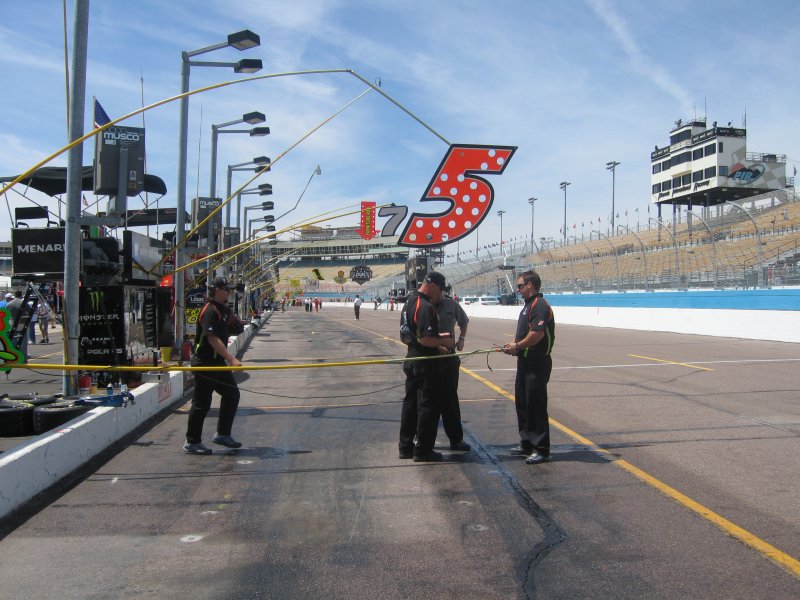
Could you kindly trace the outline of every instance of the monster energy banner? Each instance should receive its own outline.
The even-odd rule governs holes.
[[[79,364],[117,364],[126,362],[124,314],[124,288],[120,286],[101,286],[80,289],[79,304]]]

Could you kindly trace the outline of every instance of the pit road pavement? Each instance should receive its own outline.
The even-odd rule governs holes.
[[[532,467],[508,454],[518,440],[512,401],[515,359],[499,354],[480,355],[465,358],[459,390],[470,453],[450,453],[441,429],[437,446],[447,455],[444,463],[423,465],[397,459],[397,437],[403,378],[400,364],[249,372],[238,376],[243,394],[233,434],[246,445],[239,451],[217,448],[209,458],[181,454],[188,404],[177,407],[83,472],[70,489],[49,495],[37,508],[0,528],[0,598],[478,598],[800,598],[800,482],[796,459],[800,453],[799,347],[790,344],[558,325],[550,391],[552,461]],[[242,361],[249,366],[399,357],[397,313],[364,309],[356,322],[350,310],[326,306],[321,313],[279,312],[253,340]],[[472,319],[466,351],[508,342],[516,324],[511,321]],[[205,427],[206,443],[213,434],[217,410],[212,410]]]

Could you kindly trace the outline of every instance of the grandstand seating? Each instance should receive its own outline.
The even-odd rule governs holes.
[[[518,271],[530,267],[539,271],[551,291],[590,291],[594,289],[636,289],[645,285],[679,287],[725,285],[745,285],[756,280],[760,263],[768,277],[789,264],[795,273],[800,250],[800,202],[790,193],[747,199],[753,204],[747,208],[758,226],[761,244],[761,257],[753,223],[745,212],[726,205],[707,211],[714,216],[692,217],[690,226],[685,217],[680,223],[652,227],[611,237],[592,235],[593,239],[571,239],[576,243],[544,249],[538,252],[515,257],[513,261]],[[499,259],[442,266],[450,279],[459,284],[461,293],[478,293],[495,290],[499,294],[498,278],[509,272],[497,271]]]

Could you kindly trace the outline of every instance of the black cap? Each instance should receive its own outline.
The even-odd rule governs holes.
[[[229,291],[231,290],[228,280],[224,277],[217,277],[213,279],[210,287],[216,289],[221,289]]]
[[[436,285],[443,290],[446,288],[446,280],[445,276],[441,273],[432,271],[428,273],[424,279],[424,282],[428,283],[432,283]]]

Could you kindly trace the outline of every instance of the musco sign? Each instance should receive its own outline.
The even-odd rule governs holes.
[[[100,365],[125,363],[127,357],[125,353],[124,290],[123,286],[101,286],[80,289],[79,304],[79,364],[96,364]]]
[[[64,265],[64,248],[65,232],[64,228],[17,228],[11,230],[12,236],[12,259],[13,271],[15,275],[24,275],[37,273],[58,274],[63,273]]]

